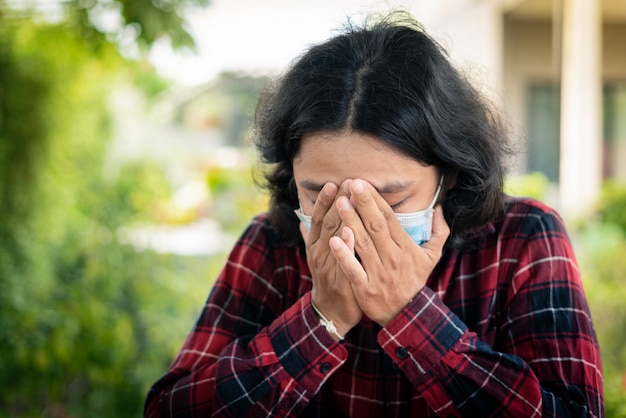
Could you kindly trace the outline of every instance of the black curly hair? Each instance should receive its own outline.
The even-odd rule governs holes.
[[[292,164],[304,134],[318,132],[356,131],[377,137],[392,147],[422,163],[435,166],[445,177],[445,193],[442,200],[444,215],[451,229],[450,244],[460,244],[466,234],[496,219],[502,213],[504,202],[503,185],[508,141],[499,116],[488,102],[450,62],[445,52],[411,16],[394,14],[373,22],[367,22],[362,26],[349,25],[343,33],[311,48],[295,61],[289,70],[262,94],[256,112],[255,144],[260,154],[261,161],[272,165],[265,175],[266,185],[271,195],[269,213],[270,221],[276,230],[289,241],[297,242],[300,236],[293,210],[299,206]]]

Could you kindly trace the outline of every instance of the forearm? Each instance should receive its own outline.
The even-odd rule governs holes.
[[[167,417],[176,417],[191,416],[196,413],[209,415],[213,407],[213,395],[215,388],[215,363],[202,366],[194,371],[176,370],[174,364],[166,375],[153,385],[148,395],[144,409],[144,417],[148,418]]]
[[[269,326],[263,329],[255,336],[241,337],[224,345],[216,356],[206,349],[208,343],[210,347],[218,337],[214,332],[210,343],[201,338],[190,339],[166,376],[154,386],[147,400],[145,417],[167,417],[196,415],[215,416],[295,416],[302,411],[327,378],[344,362],[347,354],[342,346],[334,342],[324,329],[319,326],[319,321],[310,307],[310,296],[307,294],[281,315]]]
[[[594,349],[590,346],[579,353],[560,353],[564,358],[536,358],[536,363],[552,363],[531,365],[522,358],[526,348],[518,341],[517,349],[519,356],[502,351],[497,351],[482,341],[463,324],[430,289],[426,288],[401,315],[379,334],[379,343],[404,372],[433,409],[441,416],[476,414],[491,416],[601,416],[601,380],[598,359],[579,358]],[[518,335],[519,340],[525,339]]]

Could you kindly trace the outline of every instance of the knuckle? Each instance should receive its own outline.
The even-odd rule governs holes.
[[[356,243],[357,247],[361,248],[365,248],[369,247],[372,243],[371,237],[367,234],[363,234],[363,235],[359,237],[356,241]]]
[[[381,211],[382,215],[387,222],[395,218],[395,212],[389,208],[387,208],[389,207],[381,209]]]
[[[340,222],[340,220],[339,220],[334,217],[330,216],[326,216],[321,223],[321,227],[323,231],[333,234],[338,229]]]
[[[399,270],[401,266],[402,262],[402,258],[400,257],[396,254],[393,254],[388,257],[388,261],[389,267],[392,270]]]
[[[312,218],[311,223],[312,227],[315,227],[320,228],[323,224],[323,220],[318,219],[314,218]]]
[[[359,275],[359,273],[357,269],[353,267],[349,267],[351,268],[345,268],[344,270],[344,274],[349,278],[357,278]]]
[[[384,231],[387,225],[388,218],[384,215],[386,214],[382,214],[378,216],[377,216],[369,222],[369,225],[372,231],[377,233],[378,232]]]
[[[377,291],[376,289],[372,287],[369,287],[364,290],[364,295],[367,300],[371,300],[376,299],[377,295]]]
[[[323,266],[325,262],[325,258],[322,256],[320,252],[313,252],[315,253],[311,254],[309,258],[313,266],[317,267],[318,268],[321,266]]]
[[[338,229],[338,225],[334,222],[326,222],[322,225],[322,229],[326,232],[333,233]]]

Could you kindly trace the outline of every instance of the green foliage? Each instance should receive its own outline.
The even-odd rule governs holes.
[[[624,199],[624,188],[608,182],[603,189],[599,210],[602,222],[587,224],[576,233],[575,238],[576,248],[587,295],[602,353],[605,384],[605,404],[607,417],[626,418],[626,335],[623,331],[626,327],[626,288],[625,284],[626,272],[626,232],[623,215],[626,211],[626,199]]]
[[[155,215],[154,211],[155,203],[165,200],[170,197],[172,191],[169,182],[160,166],[154,162],[144,161],[123,164],[113,179],[109,179],[101,186],[98,194],[94,196],[95,201],[91,203],[88,210],[91,218],[101,223],[106,223],[116,229],[127,225],[132,222],[148,222],[153,220]]]
[[[208,5],[210,0],[155,0],[151,1],[139,0],[69,0],[66,5],[66,10],[69,22],[74,24],[83,37],[97,43],[107,38],[121,41],[125,37],[131,36],[140,47],[147,48],[154,44],[161,37],[166,36],[170,41],[173,47],[194,47],[194,40],[186,29],[183,14],[186,9]],[[99,23],[106,14],[119,16],[121,21],[119,27],[111,28],[105,27]]]
[[[138,61],[129,63],[131,77],[130,78],[130,83],[144,94],[147,99],[151,100],[170,87],[171,83],[166,80],[153,70],[152,65],[144,61]]]
[[[617,225],[626,233],[626,183],[615,181],[609,181],[603,185],[599,206],[599,215],[602,222]]]
[[[121,167],[118,172],[105,176],[103,162],[110,134],[110,122],[106,106],[107,92],[127,69],[110,44],[95,51],[62,25],[36,25],[26,20],[0,24],[0,245],[0,417],[114,416],[119,417],[139,417],[148,386],[165,370],[195,318],[223,256],[214,259],[167,256],[134,249],[119,239],[118,227],[147,219],[155,203],[169,194],[169,186],[158,166],[140,163]]]
[[[252,217],[267,209],[267,195],[255,182],[250,164],[243,164],[236,166],[228,167],[212,166],[207,169],[206,177],[211,199],[210,212],[211,216],[219,221],[226,231],[236,235],[241,233],[250,221]]]
[[[67,31],[76,34],[95,51],[112,42],[127,51],[137,48],[144,53],[158,41],[164,38],[176,49],[182,48],[195,49],[195,42],[186,25],[185,14],[210,4],[210,0],[70,0],[56,1],[14,0],[7,3],[0,1],[0,19],[29,19],[34,17],[40,20],[47,20],[51,17],[45,14],[57,7]]]
[[[537,172],[527,174],[508,177],[505,182],[505,192],[510,195],[530,197],[540,200],[545,199],[549,185],[549,180],[544,174]]]

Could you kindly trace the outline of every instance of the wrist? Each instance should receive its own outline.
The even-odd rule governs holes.
[[[320,320],[320,324],[336,341],[340,342],[345,338],[338,330],[336,326],[332,320],[328,320],[321,312],[311,300],[311,305],[313,309],[317,315]]]

